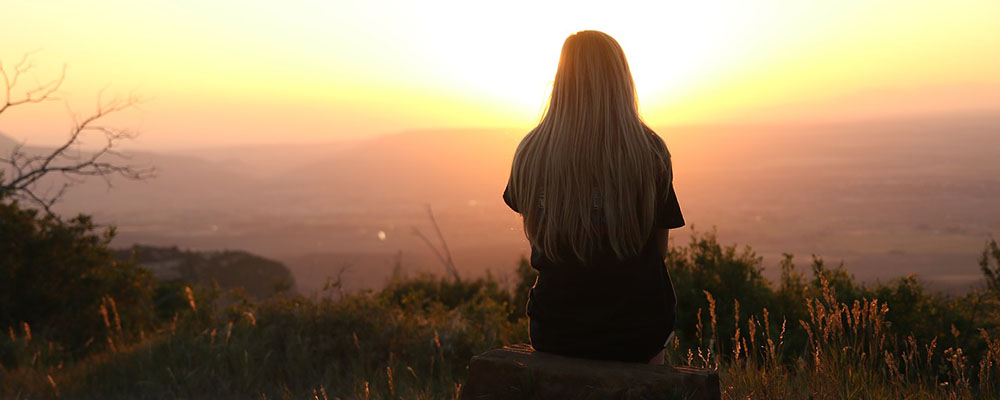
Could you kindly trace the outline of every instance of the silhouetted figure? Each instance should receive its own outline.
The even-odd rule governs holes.
[[[527,302],[532,347],[539,351],[586,358],[662,364],[664,345],[674,326],[676,299],[664,262],[669,229],[685,225],[673,188],[670,155],[663,140],[640,119],[634,84],[623,50],[611,36],[597,31],[581,31],[569,36],[564,43],[547,111],[538,126],[528,133],[520,143],[514,157],[509,181],[503,197],[509,207],[523,216],[524,230],[532,248],[531,265],[540,273]]]

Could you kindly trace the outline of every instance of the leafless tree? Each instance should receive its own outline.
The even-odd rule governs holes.
[[[116,175],[133,180],[141,180],[153,177],[156,172],[153,167],[127,164],[128,157],[116,150],[122,141],[134,139],[139,133],[135,131],[111,127],[101,123],[107,116],[135,106],[142,100],[133,94],[125,98],[117,97],[108,100],[102,99],[103,89],[98,94],[96,110],[88,115],[82,117],[70,111],[72,122],[67,139],[53,149],[26,148],[25,143],[17,143],[5,154],[0,154],[0,198],[9,197],[34,204],[51,214],[51,208],[66,192],[70,186],[83,182],[87,177],[98,176],[111,186],[111,177]],[[0,117],[14,107],[59,100],[56,95],[63,83],[66,75],[65,64],[58,77],[25,90],[19,90],[18,85],[33,68],[32,58],[29,52],[9,70],[0,59]],[[86,151],[81,148],[82,138],[89,133],[102,136],[102,146]],[[43,188],[41,182],[44,177],[60,175],[66,179],[54,187]]]

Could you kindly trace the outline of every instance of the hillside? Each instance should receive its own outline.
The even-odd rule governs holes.
[[[130,248],[117,250],[116,257],[121,260],[135,259],[139,264],[153,271],[155,276],[161,281],[172,282],[178,281],[188,284],[210,286],[217,284],[223,289],[242,288],[248,294],[257,298],[266,298],[281,292],[294,291],[295,281],[289,270],[281,263],[241,251],[225,251],[201,252],[180,250],[176,247],[162,247],[135,245]]]

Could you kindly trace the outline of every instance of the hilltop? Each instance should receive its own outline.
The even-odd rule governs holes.
[[[266,298],[282,292],[294,291],[295,281],[291,273],[283,264],[242,251],[187,251],[172,247],[162,247],[135,245],[130,248],[117,250],[115,254],[118,259],[123,261],[133,259],[142,266],[151,270],[158,280],[168,282],[180,282],[193,285],[211,286],[217,284],[223,289],[242,288],[248,294],[257,298]]]

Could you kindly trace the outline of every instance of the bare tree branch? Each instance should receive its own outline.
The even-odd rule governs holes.
[[[438,225],[434,216],[430,205],[428,204],[426,208],[431,221],[437,235],[441,243],[442,250],[440,251],[432,244],[430,240],[415,227],[413,229],[413,233],[422,239],[431,249],[445,268],[446,270],[453,278],[457,282],[461,281],[460,276],[454,263],[445,239]]]
[[[0,172],[0,197],[7,196],[28,201],[35,204],[51,214],[51,208],[66,192],[69,187],[83,182],[85,177],[99,176],[111,187],[111,177],[117,175],[132,180],[144,180],[155,176],[156,172],[153,167],[132,165],[121,162],[130,158],[116,150],[122,141],[135,139],[139,132],[101,125],[100,121],[107,116],[134,107],[141,102],[140,98],[132,94],[124,98],[117,97],[104,101],[103,96],[104,88],[97,95],[96,110],[82,119],[71,112],[72,124],[66,140],[54,149],[39,152],[27,150],[24,143],[16,144],[1,161],[10,175]],[[0,114],[15,106],[52,100],[64,81],[66,68],[65,64],[58,78],[25,91],[22,97],[15,99],[13,93],[20,78],[33,67],[29,53],[8,72],[0,61],[0,75],[3,85],[0,91],[5,96],[0,106]],[[102,135],[104,145],[86,153],[80,149],[83,136],[90,133]],[[66,180],[54,193],[48,190],[43,192],[38,186],[42,179],[55,174],[63,176]]]
[[[48,100],[55,100],[52,96],[61,86],[65,78],[67,65],[63,64],[59,77],[55,79],[25,91],[23,97],[14,100],[12,92],[17,84],[19,79],[26,73],[33,68],[30,57],[31,53],[27,53],[14,67],[13,71],[9,74],[0,61],[0,77],[2,77],[4,86],[4,101],[0,106],[0,113],[11,107],[27,103],[39,103]]]

